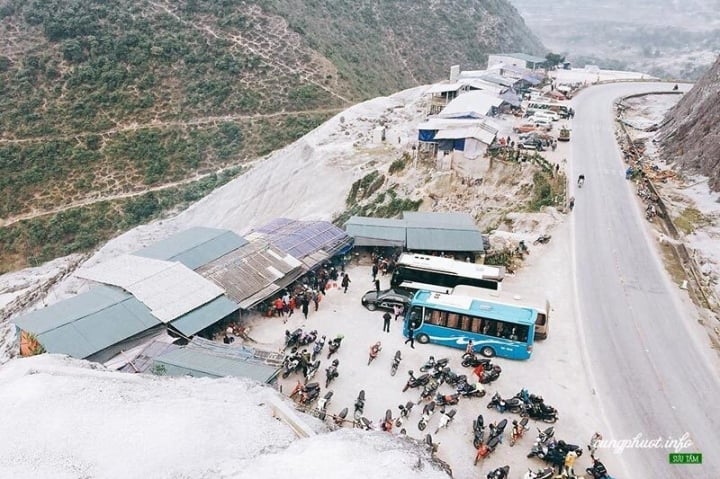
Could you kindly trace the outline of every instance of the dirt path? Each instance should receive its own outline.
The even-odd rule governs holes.
[[[55,208],[44,210],[37,210],[24,214],[11,217],[7,219],[0,219],[0,227],[6,227],[18,222],[48,215],[55,214],[75,208],[85,206],[104,201],[111,201],[139,196],[150,192],[159,191],[187,184],[201,180],[211,175],[220,173],[228,169],[240,166],[247,167],[251,166],[258,160],[254,160],[237,164],[228,165],[215,171],[203,174],[199,174],[185,179],[131,192],[97,196],[66,204]]]
[[[271,118],[295,115],[330,113],[338,113],[344,110],[344,108],[326,108],[324,109],[315,109],[296,111],[283,111],[264,114],[242,115],[243,114],[233,115],[211,116],[194,118],[186,120],[174,120],[164,121],[154,120],[148,123],[144,123],[140,124],[135,122],[119,125],[111,129],[97,132],[84,132],[62,135],[50,135],[30,138],[18,139],[4,139],[0,138],[0,145],[5,144],[15,144],[34,143],[50,141],[58,141],[78,139],[93,135],[102,136],[107,136],[129,131],[135,131],[145,129],[157,129],[203,125],[217,123],[267,118]]]

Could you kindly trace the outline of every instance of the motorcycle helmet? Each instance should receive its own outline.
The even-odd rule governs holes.
[[[336,359],[334,361],[333,359],[332,365],[336,367],[339,365],[339,361],[340,360]]]
[[[414,373],[414,372],[413,370],[409,370],[408,373],[411,377]]]
[[[500,366],[498,365],[494,365],[492,369],[497,373],[501,373],[502,370]]]
[[[375,346],[379,348],[380,346],[381,348],[381,342],[379,341],[375,343]]]

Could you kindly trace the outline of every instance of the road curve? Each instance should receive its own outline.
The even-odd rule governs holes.
[[[703,453],[703,465],[669,465],[668,455],[673,449],[657,448],[628,448],[619,456],[631,478],[720,478],[720,387],[718,360],[710,348],[710,341],[697,323],[698,314],[681,304],[677,286],[672,283],[662,264],[656,244],[629,182],[624,179],[624,166],[615,138],[613,102],[618,97],[634,93],[671,90],[671,83],[618,83],[587,88],[572,101],[576,114],[573,122],[571,179],[583,172],[587,183],[579,190],[570,182],[577,203],[573,212],[574,234],[574,267],[577,292],[579,320],[597,394],[611,430],[605,432],[605,439],[632,439],[641,434],[641,439],[678,438],[687,432],[694,444],[684,451]],[[599,458],[608,457],[613,452],[600,450]]]

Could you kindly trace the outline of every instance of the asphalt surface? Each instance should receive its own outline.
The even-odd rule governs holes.
[[[672,283],[662,264],[657,244],[649,232],[649,226],[630,182],[624,179],[625,166],[615,140],[613,101],[621,96],[646,91],[669,91],[673,84],[619,83],[592,87],[579,94],[573,101],[576,113],[572,126],[571,190],[576,199],[574,215],[574,255],[579,321],[591,371],[591,378],[611,431],[602,431],[605,439],[631,439],[656,440],[678,439],[687,432],[693,444],[683,452],[703,452],[703,465],[669,465],[668,456],[672,448],[635,448],[623,450],[620,458],[630,478],[719,478],[720,474],[720,384],[718,378],[717,359],[702,328],[697,324],[698,314],[680,301],[678,286]],[[578,190],[575,182],[580,172],[586,176],[585,186]],[[613,452],[601,449],[598,454],[601,460]],[[611,475],[625,477],[624,473],[610,470]]]

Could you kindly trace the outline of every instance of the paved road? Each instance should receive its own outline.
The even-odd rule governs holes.
[[[580,322],[599,398],[612,432],[605,431],[605,438],[630,439],[641,433],[643,439],[677,438],[688,432],[694,444],[688,451],[704,453],[702,466],[668,465],[668,449],[627,449],[621,456],[630,478],[720,478],[720,386],[716,359],[709,350],[709,341],[696,323],[697,315],[680,304],[676,285],[672,284],[663,267],[656,247],[647,231],[648,225],[631,189],[624,177],[624,166],[615,142],[612,103],[619,96],[642,91],[668,90],[672,86],[667,84],[623,83],[593,87],[581,93],[574,101],[576,113],[573,123],[571,179],[583,172],[587,179],[584,188],[575,191],[574,232],[575,269],[578,292]],[[602,451],[599,457],[608,456],[610,452]]]

